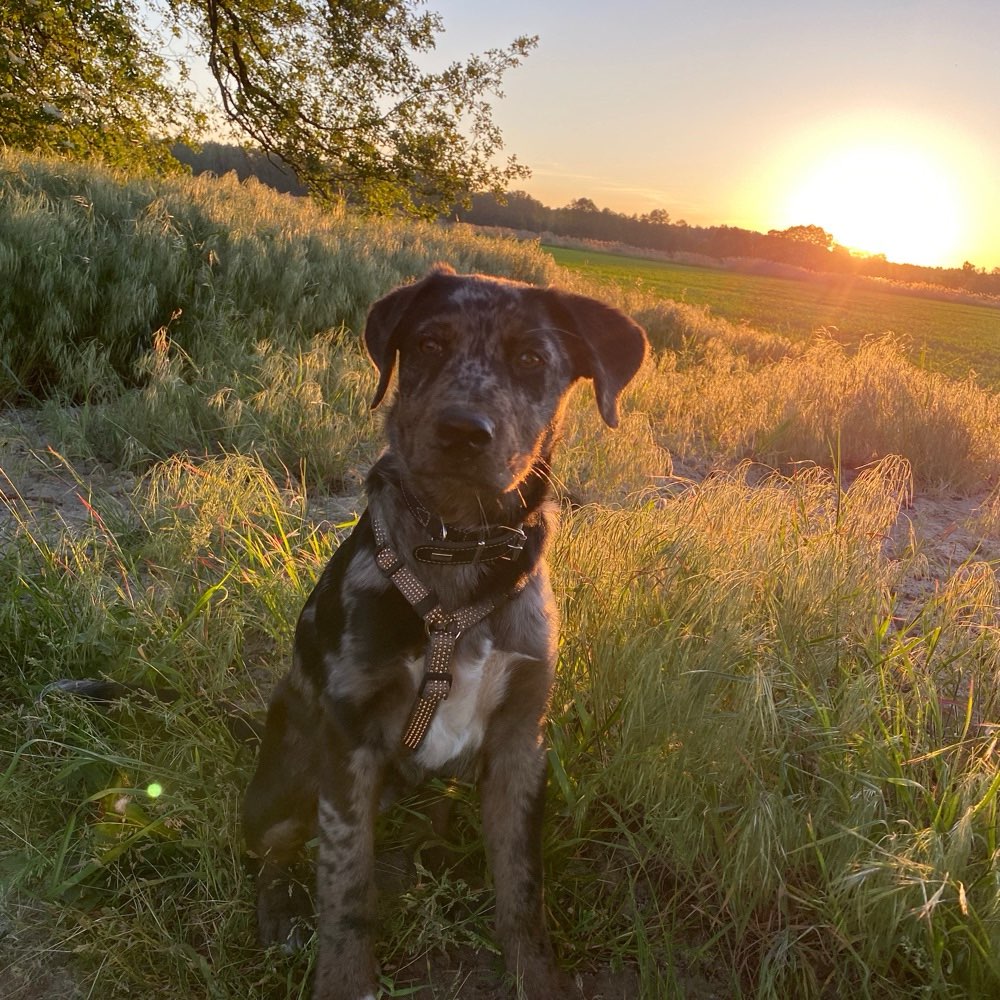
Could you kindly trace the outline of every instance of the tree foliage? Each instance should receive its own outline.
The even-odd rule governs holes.
[[[812,224],[810,225],[795,225],[782,230],[769,230],[768,235],[823,248],[829,250],[835,246],[835,241],[832,235],[819,226]]]
[[[165,165],[172,141],[188,141],[201,120],[181,61],[165,57],[163,30],[190,46],[195,57],[207,63],[218,90],[217,124],[229,123],[249,143],[281,158],[315,194],[328,199],[351,198],[379,211],[398,207],[430,216],[477,190],[499,191],[528,172],[512,157],[498,164],[503,139],[493,119],[491,100],[502,95],[502,77],[528,54],[536,40],[527,37],[437,69],[429,69],[443,24],[439,16],[423,10],[420,0],[65,0],[22,0],[0,6],[0,140],[9,146],[119,163],[143,160]]]
[[[113,165],[151,164],[163,169],[172,163],[166,137],[182,138],[199,125],[201,118],[181,67],[173,69],[159,50],[161,41],[155,31],[140,28],[144,20],[134,0],[21,0],[0,5],[0,140],[4,145],[45,153],[57,153],[77,159],[99,158]]]
[[[500,96],[504,72],[518,65],[536,41],[522,36],[505,49],[494,49],[434,72],[423,68],[444,25],[438,15],[420,10],[421,3],[406,0],[174,0],[174,8],[201,40],[228,120],[265,150],[279,155],[317,195],[332,197],[352,196],[376,209],[403,208],[432,216],[473,190],[501,190],[511,180],[527,173],[513,158],[498,167],[493,159],[502,146],[502,137],[492,118],[491,95]]]

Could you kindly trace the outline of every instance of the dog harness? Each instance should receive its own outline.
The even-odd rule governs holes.
[[[383,520],[370,505],[369,510],[376,546],[375,562],[378,568],[395,586],[424,622],[428,641],[424,659],[424,668],[416,700],[404,728],[401,744],[409,751],[417,751],[427,732],[439,703],[447,698],[452,684],[452,665],[457,641],[462,634],[483,620],[504,602],[513,598],[523,590],[527,582],[527,575],[522,576],[512,588],[503,594],[453,611],[446,611],[440,604],[438,598],[400,558],[390,545],[391,540]]]

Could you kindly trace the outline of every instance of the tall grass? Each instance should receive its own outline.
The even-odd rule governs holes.
[[[760,996],[991,996],[1000,986],[997,842],[996,725],[997,700],[996,581],[990,567],[972,567],[902,628],[892,624],[893,567],[880,556],[880,543],[909,489],[906,466],[891,462],[867,471],[842,495],[833,481],[816,472],[749,486],[739,476],[714,478],[674,499],[624,512],[587,509],[564,526],[556,554],[568,625],[553,736],[560,802],[567,825],[578,836],[606,819],[610,803],[653,884],[646,919],[672,913],[674,932],[713,941],[713,953],[733,977],[731,988]],[[950,714],[943,706],[964,695],[971,709]]]
[[[197,362],[165,337],[157,338],[151,351],[136,366],[146,371],[144,385],[101,404],[86,403],[70,409],[51,399],[42,410],[46,422],[66,452],[92,455],[126,468],[140,470],[177,452],[256,454],[277,477],[293,475],[316,490],[357,489],[362,474],[377,450],[375,424],[368,405],[375,385],[372,370],[356,338],[340,331],[317,334],[307,344],[283,346],[274,340],[262,340],[253,345],[232,344],[210,361]]]
[[[556,474],[565,511],[552,559],[564,626],[549,733],[551,774],[545,844],[549,907],[562,961],[575,973],[629,967],[639,996],[868,997],[990,997],[1000,993],[997,832],[1000,593],[993,564],[965,563],[923,602],[896,602],[909,566],[882,545],[914,486],[976,491],[999,475],[997,397],[912,367],[891,340],[873,340],[852,356],[821,337],[805,348],[634,292],[614,300],[650,326],[660,347],[629,391],[617,432],[602,427],[588,385],[573,396]],[[254,760],[226,726],[220,705],[257,709],[286,663],[295,616],[324,562],[352,522],[358,479],[377,447],[378,431],[367,408],[373,377],[356,338],[367,300],[437,260],[587,290],[591,287],[552,268],[534,248],[479,241],[470,234],[323,216],[305,204],[228,181],[152,181],[7,155],[0,218],[0,315],[6,399],[47,393],[41,418],[61,448],[141,473],[134,491],[104,496],[77,477],[87,519],[64,522],[22,500],[14,483],[30,477],[31,456],[17,454],[0,480],[0,660],[0,934],[0,989],[55,969],[62,993],[114,997],[306,996],[310,959],[255,952],[252,892],[240,855],[238,804]],[[404,995],[443,950],[456,962],[490,947],[490,904],[473,792],[445,788],[456,801],[455,867],[435,873],[419,859],[384,892],[379,955],[386,995]],[[94,676],[168,684],[180,694],[169,705],[138,696],[104,709],[38,693],[54,678]],[[385,819],[381,841],[395,851],[428,803],[419,797]],[[980,510],[982,531],[996,532],[996,494]],[[463,995],[448,964],[437,995]],[[329,506],[348,513],[321,522]]]
[[[250,759],[231,737],[212,699],[261,702],[256,683],[278,665],[270,657],[277,637],[286,645],[294,615],[331,542],[304,525],[300,499],[277,492],[269,475],[255,462],[232,457],[198,468],[178,459],[158,468],[135,503],[124,506],[91,495],[92,519],[84,531],[59,532],[14,504],[19,534],[3,549],[4,577],[15,584],[20,598],[3,604],[0,647],[8,668],[0,788],[3,801],[2,864],[7,901],[34,899],[35,920],[48,918],[44,945],[78,983],[91,978],[106,995],[176,996],[186,983],[195,995],[218,996],[217,981],[238,982],[249,954],[251,918],[244,901],[236,808]],[[133,703],[108,715],[55,699],[32,704],[42,684],[58,675],[88,675],[167,683],[182,692],[175,705]],[[152,799],[146,790],[154,781],[163,787],[163,797]]]
[[[681,456],[695,454],[729,462],[747,459],[786,466],[799,461],[829,465],[834,461],[851,470],[893,454],[907,459],[920,485],[972,491],[994,481],[1000,471],[1000,398],[969,381],[959,382],[909,364],[891,336],[865,342],[853,355],[833,341],[819,336],[803,351],[775,363],[756,367],[718,341],[697,365],[678,366],[672,355],[663,356],[633,389],[635,404],[653,424],[658,444]]]
[[[73,376],[83,358],[93,367],[95,357],[128,385],[140,380],[134,364],[153,347],[157,331],[168,330],[171,341],[199,363],[233,341],[251,344],[262,337],[285,339],[347,326],[357,330],[369,304],[388,289],[425,271],[435,261],[448,260],[461,270],[501,273],[523,280],[546,281],[555,267],[543,254],[502,241],[475,237],[467,227],[446,228],[365,219],[322,211],[307,200],[280,195],[255,183],[240,184],[235,178],[131,177],[88,166],[2,153],[0,169],[0,400],[62,391],[87,398],[90,386]]]
[[[324,213],[308,203],[233,180],[127,178],[91,167],[5,155],[0,170],[0,398],[17,399],[28,391],[50,396],[47,419],[62,449],[140,468],[177,452],[258,452],[275,473],[304,471],[314,485],[339,486],[368,455],[373,428],[363,405],[367,366],[355,344],[365,310],[377,295],[445,259],[461,270],[480,270],[537,282],[555,281],[585,293],[595,290],[582,279],[558,270],[536,246],[474,236],[470,230],[375,221]],[[919,482],[972,489],[998,476],[998,410],[995,396],[968,382],[959,384],[912,366],[890,339],[869,341],[854,355],[822,336],[794,350],[786,339],[727,322],[697,308],[627,289],[601,288],[600,294],[644,322],[661,353],[632,392],[642,416],[619,438],[598,439],[595,424],[578,409],[570,424],[599,466],[608,447],[630,486],[640,489],[670,471],[665,451],[718,464],[749,458],[772,464],[840,460],[851,468],[896,453],[908,459]],[[651,457],[629,464],[626,440]],[[346,446],[337,451],[330,440],[330,427]],[[585,495],[586,482],[570,484],[574,494]]]
[[[598,961],[638,961],[651,997],[670,988],[674,950],[730,995],[901,997],[990,995],[1000,984],[996,870],[996,582],[987,568],[969,567],[908,621],[893,621],[892,589],[900,566],[881,555],[881,540],[910,489],[906,465],[894,461],[867,471],[846,492],[819,470],[751,485],[738,472],[623,511],[586,507],[566,516],[554,556],[564,621],[561,669],[551,727],[550,903],[562,954],[572,968]],[[161,464],[127,505],[90,496],[93,517],[85,531],[57,531],[20,508],[18,538],[2,552],[5,574],[20,590],[0,616],[0,651],[11,667],[0,759],[0,794],[6,804],[1,862],[10,899],[35,899],[34,920],[60,919],[46,931],[74,951],[70,970],[105,995],[240,995],[258,984],[302,983],[308,957],[277,964],[251,956],[252,900],[238,855],[237,802],[253,761],[225,729],[216,704],[255,705],[283,666],[294,616],[338,534],[310,527],[301,495],[278,490],[257,461],[233,457],[195,464],[180,458]],[[417,949],[487,941],[488,900],[480,877],[423,874],[402,896],[387,899],[384,920]],[[104,673],[122,679],[167,681],[182,693],[170,706],[138,699],[107,712],[56,699],[32,702],[47,679]],[[390,932],[382,948],[388,974],[403,960]],[[469,908],[458,907],[438,878],[457,880]],[[473,805],[462,792],[461,822],[475,830]],[[594,901],[594,867],[604,872],[599,906]],[[155,800],[145,790],[154,781],[166,790]]]

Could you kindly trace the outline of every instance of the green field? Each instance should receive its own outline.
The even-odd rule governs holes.
[[[915,362],[960,378],[975,370],[982,385],[1000,387],[1000,309],[935,300],[878,290],[850,278],[820,282],[742,274],[716,269],[642,259],[589,250],[584,251],[545,246],[557,263],[598,282],[616,284],[691,304],[708,306],[712,312],[734,323],[743,323],[796,340],[804,340],[821,327],[831,331],[839,342],[854,346],[866,338],[891,331],[902,338]]]

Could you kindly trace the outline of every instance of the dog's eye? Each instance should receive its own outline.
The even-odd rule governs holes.
[[[532,350],[525,350],[516,356],[515,363],[519,369],[526,370],[530,370],[542,367],[545,363],[545,359],[538,353]]]
[[[418,344],[419,348],[422,353],[434,356],[439,356],[443,354],[445,350],[445,344],[440,338],[430,335],[422,337]]]

